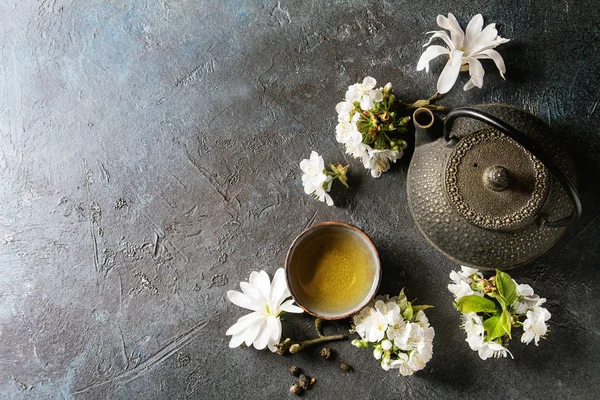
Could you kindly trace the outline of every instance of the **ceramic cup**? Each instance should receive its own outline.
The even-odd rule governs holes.
[[[324,222],[305,230],[293,241],[286,258],[286,279],[291,294],[297,304],[311,315],[329,320],[346,318],[362,309],[375,295],[379,286],[381,275],[381,269],[378,253],[371,239],[361,230],[351,225],[339,222]]]

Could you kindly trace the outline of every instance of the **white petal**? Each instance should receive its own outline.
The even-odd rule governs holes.
[[[426,33],[430,34],[428,33],[433,33],[428,42],[422,46],[424,47],[428,46],[432,41],[433,39],[438,38],[442,39],[447,45],[450,49],[454,49],[454,44],[448,35],[447,32],[443,31],[432,31]]]
[[[451,35],[451,39],[454,44],[454,49],[459,49],[463,46],[464,38],[464,33],[462,29],[458,23],[455,17],[452,13],[449,13],[447,18],[442,15],[438,15],[437,20],[437,24],[441,27],[450,31]]]
[[[239,318],[237,322],[227,330],[226,335],[236,335],[242,332],[247,329],[250,325],[254,324],[259,323],[264,319],[264,316],[256,312],[254,312]]]
[[[363,95],[360,100],[360,105],[361,109],[365,111],[370,110],[374,107],[374,103],[372,98],[371,97],[367,95]]]
[[[303,310],[299,307],[293,304],[295,300],[291,299],[290,299],[281,304],[280,309],[280,310],[285,311],[289,313],[303,313]]]
[[[461,65],[463,52],[459,50],[453,50],[450,54],[450,59],[444,68],[438,80],[437,85],[437,89],[440,94],[447,93],[453,86],[459,74]]]
[[[271,340],[278,344],[280,340],[282,332],[282,327],[280,319],[273,316],[269,316],[271,317],[268,317],[266,322],[267,324],[267,328],[269,332]]]
[[[505,79],[504,74],[506,71],[505,65],[502,57],[497,51],[493,50],[487,50],[482,53],[483,54],[488,58],[493,60],[499,71],[502,78]]]
[[[270,333],[268,329],[267,328],[266,324],[264,324],[261,329],[258,335],[254,341],[253,343],[254,347],[258,350],[263,350],[267,345],[270,339]]]
[[[263,323],[250,325],[242,334],[246,346],[251,346],[258,336],[259,335],[262,328],[265,323],[263,322],[261,322]]]
[[[370,90],[368,94],[375,102],[379,102],[383,101],[383,94],[381,90]]]
[[[478,38],[482,31],[483,25],[483,18],[481,14],[476,14],[470,21],[467,26],[466,30],[466,34],[464,42],[465,49],[470,48],[471,43]]]
[[[252,273],[250,277],[250,282],[262,295],[264,299],[268,299],[270,294],[270,279],[268,275],[265,271],[261,270],[260,272],[256,273]],[[312,159],[312,153],[311,156]]]
[[[231,290],[227,292],[228,299],[233,303],[241,307],[254,311],[258,311],[260,307],[256,302],[246,295],[237,291]]]
[[[274,275],[271,283],[271,287],[270,300],[278,304],[286,297],[281,297],[286,293],[287,286],[285,274],[285,270],[282,268],[278,268]]]
[[[241,334],[237,335],[232,336],[231,341],[230,339],[229,346],[231,348],[235,348],[240,346],[244,341],[244,336]]]
[[[248,282],[240,282],[240,289],[241,287],[243,293],[249,297],[254,303],[259,304],[266,303],[267,299],[264,298],[259,290]]]
[[[437,57],[443,54],[449,54],[450,52],[448,49],[441,46],[436,45],[432,45],[427,48],[423,53],[418,61],[417,70],[418,71],[425,69],[426,72],[429,72],[429,63],[432,59]]]
[[[329,206],[333,206],[334,204],[334,203],[330,195],[326,193],[325,194],[325,200],[327,205]]]
[[[485,73],[484,69],[478,59],[472,58],[468,58],[469,66],[469,71],[471,78],[463,88],[465,91],[475,87],[481,88],[483,84],[483,77]]]
[[[368,76],[364,78],[362,84],[365,90],[369,90],[373,89],[376,85],[376,80],[373,78],[369,76]]]
[[[494,24],[489,24],[479,35],[470,42],[469,46],[466,50],[467,54],[471,56],[475,55],[483,51],[494,48],[501,44],[505,43],[509,41],[509,39],[504,39],[499,36]]]

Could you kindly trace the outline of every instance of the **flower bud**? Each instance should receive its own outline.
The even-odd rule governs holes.
[[[368,347],[368,343],[360,339],[355,339],[350,343],[356,347],[361,348],[366,348]]]
[[[387,351],[391,349],[392,347],[392,342],[390,340],[384,339],[381,343],[381,345],[382,349]]]
[[[295,343],[297,344],[292,344],[289,349],[289,352],[293,354],[299,352],[301,348],[299,344]]]
[[[380,346],[378,346],[374,349],[373,354],[375,359],[379,360],[381,359],[383,354],[382,350]]]
[[[386,370],[384,371],[389,371],[391,367],[391,360],[389,359],[384,359],[386,358],[382,359],[381,364],[382,369]]]

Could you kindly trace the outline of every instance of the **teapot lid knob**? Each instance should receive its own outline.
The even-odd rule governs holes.
[[[484,172],[483,177],[484,185],[489,189],[495,191],[501,191],[507,188],[509,184],[510,180],[510,176],[509,172],[505,167],[499,166],[489,166]]]

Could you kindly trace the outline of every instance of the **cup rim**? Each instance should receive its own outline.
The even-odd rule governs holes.
[[[290,246],[287,253],[285,263],[285,273],[286,281],[290,294],[297,305],[310,315],[326,320],[338,320],[348,318],[362,309],[376,296],[380,285],[382,272],[379,254],[376,247],[370,237],[363,231],[359,228],[353,225],[347,223],[334,221],[325,221],[317,224],[302,231],[293,241]],[[329,316],[324,316],[307,308],[299,301],[294,289],[290,283],[290,266],[292,254],[295,250],[299,241],[303,239],[317,229],[326,226],[336,226],[346,228],[354,231],[363,237],[375,256],[376,264],[376,271],[374,276],[375,286],[371,294],[363,299],[357,306],[350,311],[341,315]]]

